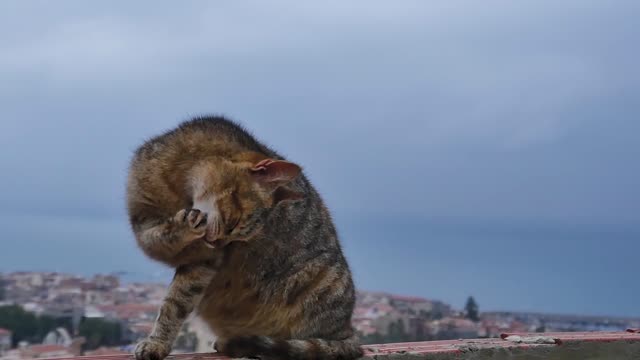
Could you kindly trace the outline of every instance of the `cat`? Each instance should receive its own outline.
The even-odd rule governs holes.
[[[135,355],[138,360],[161,360],[167,356],[184,320],[195,310],[217,336],[215,350],[232,357],[259,357],[263,359],[353,359],[361,357],[363,353],[351,324],[355,295],[353,280],[329,212],[320,196],[297,164],[288,161],[260,142],[238,124],[223,117],[211,116],[187,120],[176,128],[147,141],[136,151],[131,162],[127,185],[127,200],[129,220],[138,245],[147,256],[177,269],[150,335],[136,346]]]

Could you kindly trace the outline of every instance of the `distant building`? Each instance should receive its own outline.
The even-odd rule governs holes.
[[[120,286],[120,282],[118,277],[114,275],[95,275],[90,281],[89,283],[93,289],[105,291],[110,291],[119,287]]]
[[[429,332],[436,335],[436,339],[470,338],[475,338],[484,331],[480,325],[468,319],[456,317],[446,317],[439,320],[432,321],[429,325]]]
[[[10,349],[12,344],[12,332],[6,329],[0,328],[0,354]]]
[[[72,342],[72,338],[66,329],[62,327],[56,329],[49,332],[45,337],[43,341],[43,345],[61,345],[65,347],[71,346]]]
[[[61,345],[31,345],[20,349],[20,357],[23,359],[50,358],[67,357],[71,357],[75,355],[66,347]]]
[[[405,313],[416,315],[421,312],[428,313],[433,310],[433,303],[427,299],[419,297],[404,296],[396,295],[390,295],[391,305],[399,311]]]
[[[159,306],[155,305],[139,303],[127,303],[129,304],[109,305],[99,306],[95,308],[104,315],[106,319],[120,320],[129,323],[134,323],[143,321],[155,321],[155,319],[159,310]]]
[[[127,355],[131,353],[123,350],[123,349],[116,347],[101,347],[95,350],[85,352],[85,356],[102,356],[109,355],[107,356],[118,355]]]
[[[137,342],[142,339],[146,337],[150,334],[153,327],[153,322],[140,322],[138,323],[132,324],[124,328],[123,338],[131,342]]]
[[[82,337],[73,338],[68,346],[57,344],[42,344],[32,345],[22,344],[18,350],[20,359],[58,358],[69,358],[78,356],[82,354],[81,349],[86,340]]]

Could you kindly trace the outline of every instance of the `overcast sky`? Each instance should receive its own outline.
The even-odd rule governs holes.
[[[298,2],[185,1],[180,3],[108,1],[2,1],[0,10],[0,271],[44,269],[89,273],[122,270],[149,277],[161,268],[139,254],[129,231],[124,209],[124,185],[130,153],[146,138],[170,128],[193,115],[217,112],[240,122],[288,158],[301,164],[334,212],[359,287],[439,298],[460,306],[471,292],[483,308],[640,316],[636,303],[640,290],[637,274],[637,255],[640,250],[640,169],[637,158],[640,148],[639,1],[468,1],[348,1]],[[531,293],[521,292],[524,278]]]

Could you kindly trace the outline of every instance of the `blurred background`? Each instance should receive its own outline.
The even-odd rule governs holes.
[[[172,272],[144,257],[135,244],[125,216],[124,190],[128,163],[134,149],[146,139],[198,114],[222,114],[247,126],[257,137],[302,166],[331,208],[360,293],[354,323],[367,342],[494,336],[505,329],[529,331],[622,329],[638,324],[640,287],[637,278],[640,231],[639,145],[640,85],[638,34],[639,3],[635,1],[542,1],[401,1],[246,2],[4,1],[0,6],[0,355],[5,358],[30,358],[71,353],[118,353],[148,332]],[[195,320],[189,320],[175,351],[206,351],[211,335]]]

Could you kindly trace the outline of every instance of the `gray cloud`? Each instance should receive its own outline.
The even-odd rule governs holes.
[[[130,152],[146,138],[171,127],[191,115],[222,112],[242,122],[264,140],[304,166],[343,225],[357,217],[416,219],[447,217],[470,221],[493,220],[634,225],[640,221],[640,172],[636,164],[640,84],[636,27],[640,6],[635,1],[548,1],[514,2],[510,1],[386,2],[217,2],[195,1],[176,4],[157,2],[0,2],[0,212],[23,216],[20,221],[62,236],[72,236],[36,219],[53,217],[83,223],[107,218],[124,225],[124,185]],[[133,251],[130,237],[119,241]]]
[[[392,7],[383,2],[315,4],[284,3],[278,6],[255,3],[251,8],[235,3],[192,2],[179,8],[167,6],[129,5],[107,6],[77,2],[25,4],[16,2],[3,5],[0,75],[6,85],[2,90],[3,162],[10,175],[3,180],[25,191],[36,186],[38,200],[58,206],[101,208],[108,212],[120,208],[121,190],[128,154],[143,138],[167,128],[191,114],[221,111],[248,124],[258,135],[305,164],[325,188],[338,207],[376,209],[369,201],[381,201],[398,210],[470,215],[481,205],[489,216],[552,214],[559,217],[601,216],[602,198],[594,193],[613,191],[616,185],[589,181],[589,164],[576,153],[568,166],[581,166],[586,173],[569,174],[543,185],[529,177],[509,172],[520,167],[520,161],[548,161],[539,172],[562,171],[564,165],[544,149],[551,148],[570,153],[577,146],[571,134],[611,120],[605,110],[617,107],[622,95],[633,97],[638,89],[638,72],[628,71],[635,56],[631,28],[637,6],[631,1],[613,7],[599,2],[525,3],[495,2],[494,6],[457,2],[436,5],[415,1]],[[494,189],[529,187],[534,194],[547,193],[561,210],[532,206],[525,193],[502,195]],[[633,112],[615,120],[621,128],[595,134],[594,142],[616,142],[622,131],[634,128]],[[573,176],[579,177],[588,195],[577,202],[571,189],[558,184]],[[4,195],[12,206],[29,206],[22,196]],[[633,169],[613,169],[610,164],[596,172],[624,171],[635,180],[639,176]],[[606,211],[634,208],[617,198]],[[343,180],[353,178],[362,192],[353,192]],[[412,190],[404,194],[389,194],[393,185]],[[503,170],[503,177],[482,172],[495,167]],[[344,192],[357,196],[344,204],[339,200]],[[462,187],[450,194],[444,182]],[[379,194],[379,199],[368,201],[370,191]]]

